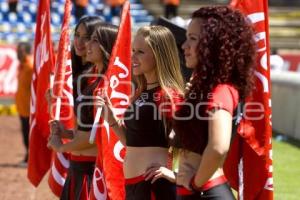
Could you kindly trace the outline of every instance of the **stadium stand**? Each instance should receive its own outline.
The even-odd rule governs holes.
[[[299,12],[300,4],[297,0],[291,0],[288,3],[280,0],[270,0],[270,26],[271,44],[272,48],[283,49],[300,49],[300,10]],[[33,40],[35,31],[35,22],[38,0],[20,0],[17,7],[17,14],[13,13],[9,13],[9,8],[6,0],[0,0],[0,43],[9,44],[15,44],[20,41],[28,41]],[[160,0],[130,0],[131,4],[132,26],[134,32],[136,30],[141,26],[148,24],[163,13],[163,7],[161,4]],[[52,36],[53,40],[59,40],[60,30],[63,17],[65,0],[52,0],[51,9]],[[215,4],[228,4],[229,0],[182,0],[182,3],[179,8],[179,15],[186,20],[195,8],[202,5]],[[113,20],[110,11],[110,7],[105,4],[103,0],[89,0],[89,3],[86,14],[91,15],[98,15],[103,17],[106,21],[114,23],[119,23]],[[74,12],[72,12],[71,23],[72,29],[76,23]]]
[[[38,0],[23,0],[19,1],[17,8],[17,13],[10,13],[9,10],[8,5],[6,0],[0,0],[0,43],[9,44],[15,44],[20,41],[33,41],[35,30],[35,21],[37,9]],[[65,0],[53,0],[51,4],[51,15],[52,37],[55,42],[59,39],[60,32],[64,11],[64,6]],[[143,25],[148,24],[154,19],[144,7],[139,0],[130,0],[131,4],[132,24],[133,30],[135,30],[139,27]],[[86,14],[91,15],[98,15],[103,17],[106,21],[110,22],[112,21],[112,17],[110,13],[110,9],[106,4],[105,6],[104,0],[90,0],[86,10]],[[76,22],[73,11],[72,10],[71,23],[72,28],[75,26]]]

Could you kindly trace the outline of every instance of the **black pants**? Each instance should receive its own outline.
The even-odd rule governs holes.
[[[60,199],[61,200],[81,200],[81,196],[87,196],[82,193],[86,192],[84,190],[87,186],[88,190],[88,194],[90,192],[95,164],[95,162],[75,161],[70,160],[70,164],[66,180],[63,189]]]
[[[157,180],[153,183],[152,185],[150,181],[143,181],[133,184],[126,184],[125,188],[126,190],[126,200],[151,200],[151,195],[153,194],[155,198],[155,200],[176,200],[176,188],[175,184],[170,182],[165,179],[161,178]]]
[[[23,140],[24,145],[26,149],[26,152],[25,156],[24,161],[27,162],[28,158],[29,140],[29,117],[24,117],[20,116],[21,127]]]
[[[177,16],[177,10],[178,6],[169,4],[170,5],[165,5],[165,17],[169,19]]]
[[[208,190],[201,192],[194,193],[191,195],[177,196],[177,200],[235,200],[235,197],[234,197],[232,192],[231,189],[227,183],[225,183],[220,185],[219,185],[212,188]]]

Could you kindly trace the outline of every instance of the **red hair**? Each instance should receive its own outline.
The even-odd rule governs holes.
[[[195,106],[197,103],[206,101],[210,92],[219,84],[230,84],[238,90],[240,99],[243,101],[249,94],[253,87],[254,83],[253,77],[254,77],[256,49],[253,30],[251,25],[241,13],[226,6],[210,6],[200,8],[192,14],[192,19],[199,19],[200,39],[197,48],[197,52],[199,60],[198,65],[194,68],[193,79],[190,81],[191,85],[190,89],[185,95],[185,100]],[[206,139],[200,136],[197,130],[204,130],[208,132],[207,125],[200,127],[195,117],[190,120],[174,120],[174,128],[179,136],[180,142],[184,149],[195,150],[199,152],[199,139]],[[182,117],[188,116],[191,112],[189,106],[184,106],[177,112],[177,116]],[[194,131],[187,133],[189,129]],[[208,133],[204,136],[206,137]]]

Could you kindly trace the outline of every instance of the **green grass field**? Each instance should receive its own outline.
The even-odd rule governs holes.
[[[300,200],[300,142],[293,141],[285,142],[280,142],[273,139],[273,166],[274,170],[273,174],[274,182],[274,188],[275,192],[274,197],[275,200]]]

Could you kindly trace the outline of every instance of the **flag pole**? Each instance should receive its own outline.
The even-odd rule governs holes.
[[[100,118],[102,111],[102,107],[98,107],[96,113],[92,128],[89,140],[89,143],[92,144],[94,143],[95,138],[98,126],[97,125],[100,119]]]

